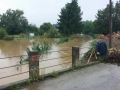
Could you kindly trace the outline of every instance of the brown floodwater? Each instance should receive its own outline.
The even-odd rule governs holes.
[[[37,42],[42,43],[44,41],[46,41],[52,43],[52,49],[48,52],[52,52],[41,57],[40,58],[40,68],[42,68],[47,67],[64,63],[69,62],[71,62],[72,58],[71,59],[72,51],[73,50],[71,50],[73,46],[78,46],[84,48],[82,47],[87,47],[89,46],[89,42],[93,39],[89,36],[85,35],[82,36],[78,38],[75,38],[75,39],[68,42],[67,42],[57,45],[56,42],[59,39],[53,39],[49,38],[45,39],[37,39],[23,40],[5,41],[0,40],[0,68],[6,67],[14,65],[18,65],[10,68],[0,69],[0,78],[16,74],[20,74],[15,76],[5,78],[1,79],[0,80],[0,86],[8,84],[22,80],[30,78],[29,77],[29,73],[27,73],[21,74],[20,73],[24,72],[29,71],[29,66],[28,64],[22,65],[19,64],[20,60],[20,57],[12,57],[13,56],[27,55],[26,50],[29,46],[30,48],[33,42]],[[43,72],[40,71],[40,74],[44,73],[45,74],[50,73],[55,70],[56,71],[68,68],[71,66],[71,63],[69,63],[67,64],[61,65],[44,69],[42,70]],[[80,53],[83,53],[87,51],[88,49],[89,48],[85,48],[80,50]],[[53,52],[51,51],[58,51],[60,50],[66,50],[68,51]],[[45,61],[48,59],[52,59],[53,60]],[[11,57],[13,58],[5,58],[7,57]],[[60,57],[65,57],[63,58],[58,58]],[[57,58],[58,59],[53,59],[53,58]],[[28,62],[23,62],[26,63]]]

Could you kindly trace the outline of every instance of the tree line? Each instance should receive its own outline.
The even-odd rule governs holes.
[[[96,19],[93,21],[88,20],[84,21],[82,21],[82,17],[83,13],[80,6],[78,4],[78,0],[71,0],[71,2],[67,3],[61,10],[57,24],[52,25],[51,23],[47,22],[43,23],[40,27],[38,27],[34,24],[29,24],[28,20],[27,19],[24,15],[24,12],[21,10],[14,10],[8,9],[5,13],[1,14],[0,15],[0,28],[4,29],[9,35],[14,35],[22,33],[34,33],[37,35],[42,35],[46,34],[51,37],[56,35],[59,34],[63,35],[64,36],[70,36],[74,34],[82,33],[87,34],[91,33],[102,34],[108,34],[109,32],[109,4],[106,5],[106,8],[99,10],[98,11],[95,17]],[[114,6],[112,2],[112,13],[113,31],[115,32],[118,30],[120,30],[120,0],[116,2]],[[49,35],[48,33],[49,31]]]
[[[94,33],[100,33],[105,34],[109,33],[109,6],[111,5],[107,4],[106,8],[102,9],[103,10],[98,10],[96,17],[96,21],[95,19],[94,24],[95,28]],[[112,2],[112,21],[113,29],[112,27],[113,32],[115,32],[119,30],[120,30],[120,0],[116,2],[114,6]]]
[[[1,14],[0,15],[0,39],[2,39],[5,35],[9,34],[7,35],[18,35],[22,33],[23,35],[23,33],[25,34],[34,33],[36,35],[43,35],[45,33],[49,33],[47,34],[49,37],[53,37],[57,34],[58,34],[57,30],[56,29],[52,24],[48,22],[44,23],[39,27],[38,27],[34,24],[29,24],[28,20],[27,19],[24,15],[24,12],[21,10],[14,10],[8,9],[5,13]]]
[[[93,21],[90,20],[82,21],[82,16],[83,12],[81,10],[80,6],[78,6],[77,0],[72,0],[71,3],[67,3],[63,9],[61,9],[61,15],[59,15],[58,23],[61,34],[62,33],[66,35],[79,33],[90,34],[92,33],[97,34],[108,34],[109,32],[109,6],[110,6],[108,3],[104,9],[98,10],[97,14],[95,16],[95,20]],[[112,17],[113,29],[112,27],[113,32],[118,32],[116,31],[120,30],[120,0],[116,2],[115,5],[112,3]]]

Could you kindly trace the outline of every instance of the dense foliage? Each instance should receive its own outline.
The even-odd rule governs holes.
[[[45,40],[42,45],[42,43],[33,43],[32,47],[32,51],[38,51],[39,55],[43,55],[43,54],[47,53],[47,51],[51,49],[51,45],[53,45],[47,42]],[[30,48],[27,48],[27,53],[31,52],[30,51]]]
[[[0,27],[0,39],[3,39],[7,34],[6,30]]]
[[[33,46],[32,44],[31,48],[27,48],[27,51],[26,49],[28,56],[29,54],[29,52],[32,51],[37,51],[41,57],[45,54],[48,54],[48,50],[51,50],[52,44],[45,41],[42,43],[37,43],[33,42]],[[23,58],[22,62],[27,61],[29,61],[28,57],[24,58]]]
[[[49,23],[44,23],[40,26],[40,30],[44,30],[42,31],[46,32],[52,27],[53,27],[51,23],[47,22]]]
[[[83,30],[81,30],[82,24],[81,19],[82,21],[82,16],[81,18],[82,14],[81,9],[78,4],[77,0],[72,0],[71,3],[67,3],[63,9],[62,7],[60,14],[62,15],[59,15],[58,24],[59,25],[58,28],[60,33],[65,36],[70,36],[70,35],[79,33]]]
[[[93,33],[94,29],[95,29],[94,24],[92,21],[89,21],[87,20],[83,22],[83,31],[81,31],[85,34],[88,34]]]
[[[39,28],[38,32],[40,36],[44,35],[44,30],[40,29]]]
[[[96,20],[94,21],[95,29],[94,33],[108,34],[109,32],[109,4],[108,4],[105,9],[99,10],[98,11],[96,16]],[[120,30],[120,1],[117,1],[114,7],[113,3],[112,6],[112,16],[113,30],[115,32],[118,30]]]
[[[5,12],[7,13],[0,14],[0,27],[1,27],[7,30],[8,34],[14,35],[12,34],[19,34],[25,32],[25,31],[27,27],[28,23],[27,19],[23,16],[24,12],[20,10],[16,9],[18,10],[13,10],[9,9]]]
[[[64,36],[62,37],[68,37],[74,34],[78,34],[82,32],[82,33],[87,34],[93,35],[93,33],[100,34],[108,34],[109,32],[109,5],[110,7],[109,3],[104,9],[98,10],[95,21],[91,21],[85,20],[87,21],[82,21],[82,14],[81,8],[78,4],[78,0],[71,0],[71,2],[66,4],[61,10],[57,24],[53,24],[53,26],[50,22],[46,22],[42,24],[39,28],[34,24],[29,24],[26,18],[26,17],[22,16],[24,15],[24,12],[21,10],[14,10],[8,9],[5,13],[1,14],[0,15],[0,27],[1,27],[10,35],[19,35],[20,33],[24,33],[25,35],[31,33],[33,33],[38,36],[38,35],[42,36],[51,37],[58,37],[62,35]],[[113,4],[112,2],[112,21],[113,27],[112,31],[115,32],[119,30],[120,30],[120,0]],[[3,37],[1,34],[0,39],[4,38]]]
[[[57,36],[58,32],[54,27],[52,27],[48,30],[47,34],[48,32],[48,37],[49,37],[53,38]]]
[[[57,28],[53,25],[50,23],[43,23],[40,27],[38,33],[40,34],[38,35],[43,35],[43,36],[52,38],[59,37],[60,37],[60,35]]]
[[[6,35],[6,37],[5,35],[3,39],[7,41],[13,40],[15,38],[12,36]]]
[[[35,33],[33,34],[38,35],[39,34],[38,31],[39,30],[37,26],[33,24],[29,24],[26,30],[26,34],[31,33]]]

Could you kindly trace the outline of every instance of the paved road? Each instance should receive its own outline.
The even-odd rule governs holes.
[[[22,88],[19,90],[120,90],[120,67],[116,66],[118,65],[105,64],[101,63],[102,64],[95,65],[90,67],[84,68],[80,70],[77,70],[73,72],[69,72],[65,74],[61,75],[56,78],[51,79],[39,82],[40,83],[33,84]]]

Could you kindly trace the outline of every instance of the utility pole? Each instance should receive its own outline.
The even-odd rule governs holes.
[[[113,1],[109,0],[109,5],[110,3],[109,10],[109,30],[110,34],[109,43],[109,48],[113,47],[112,46],[112,2]]]

